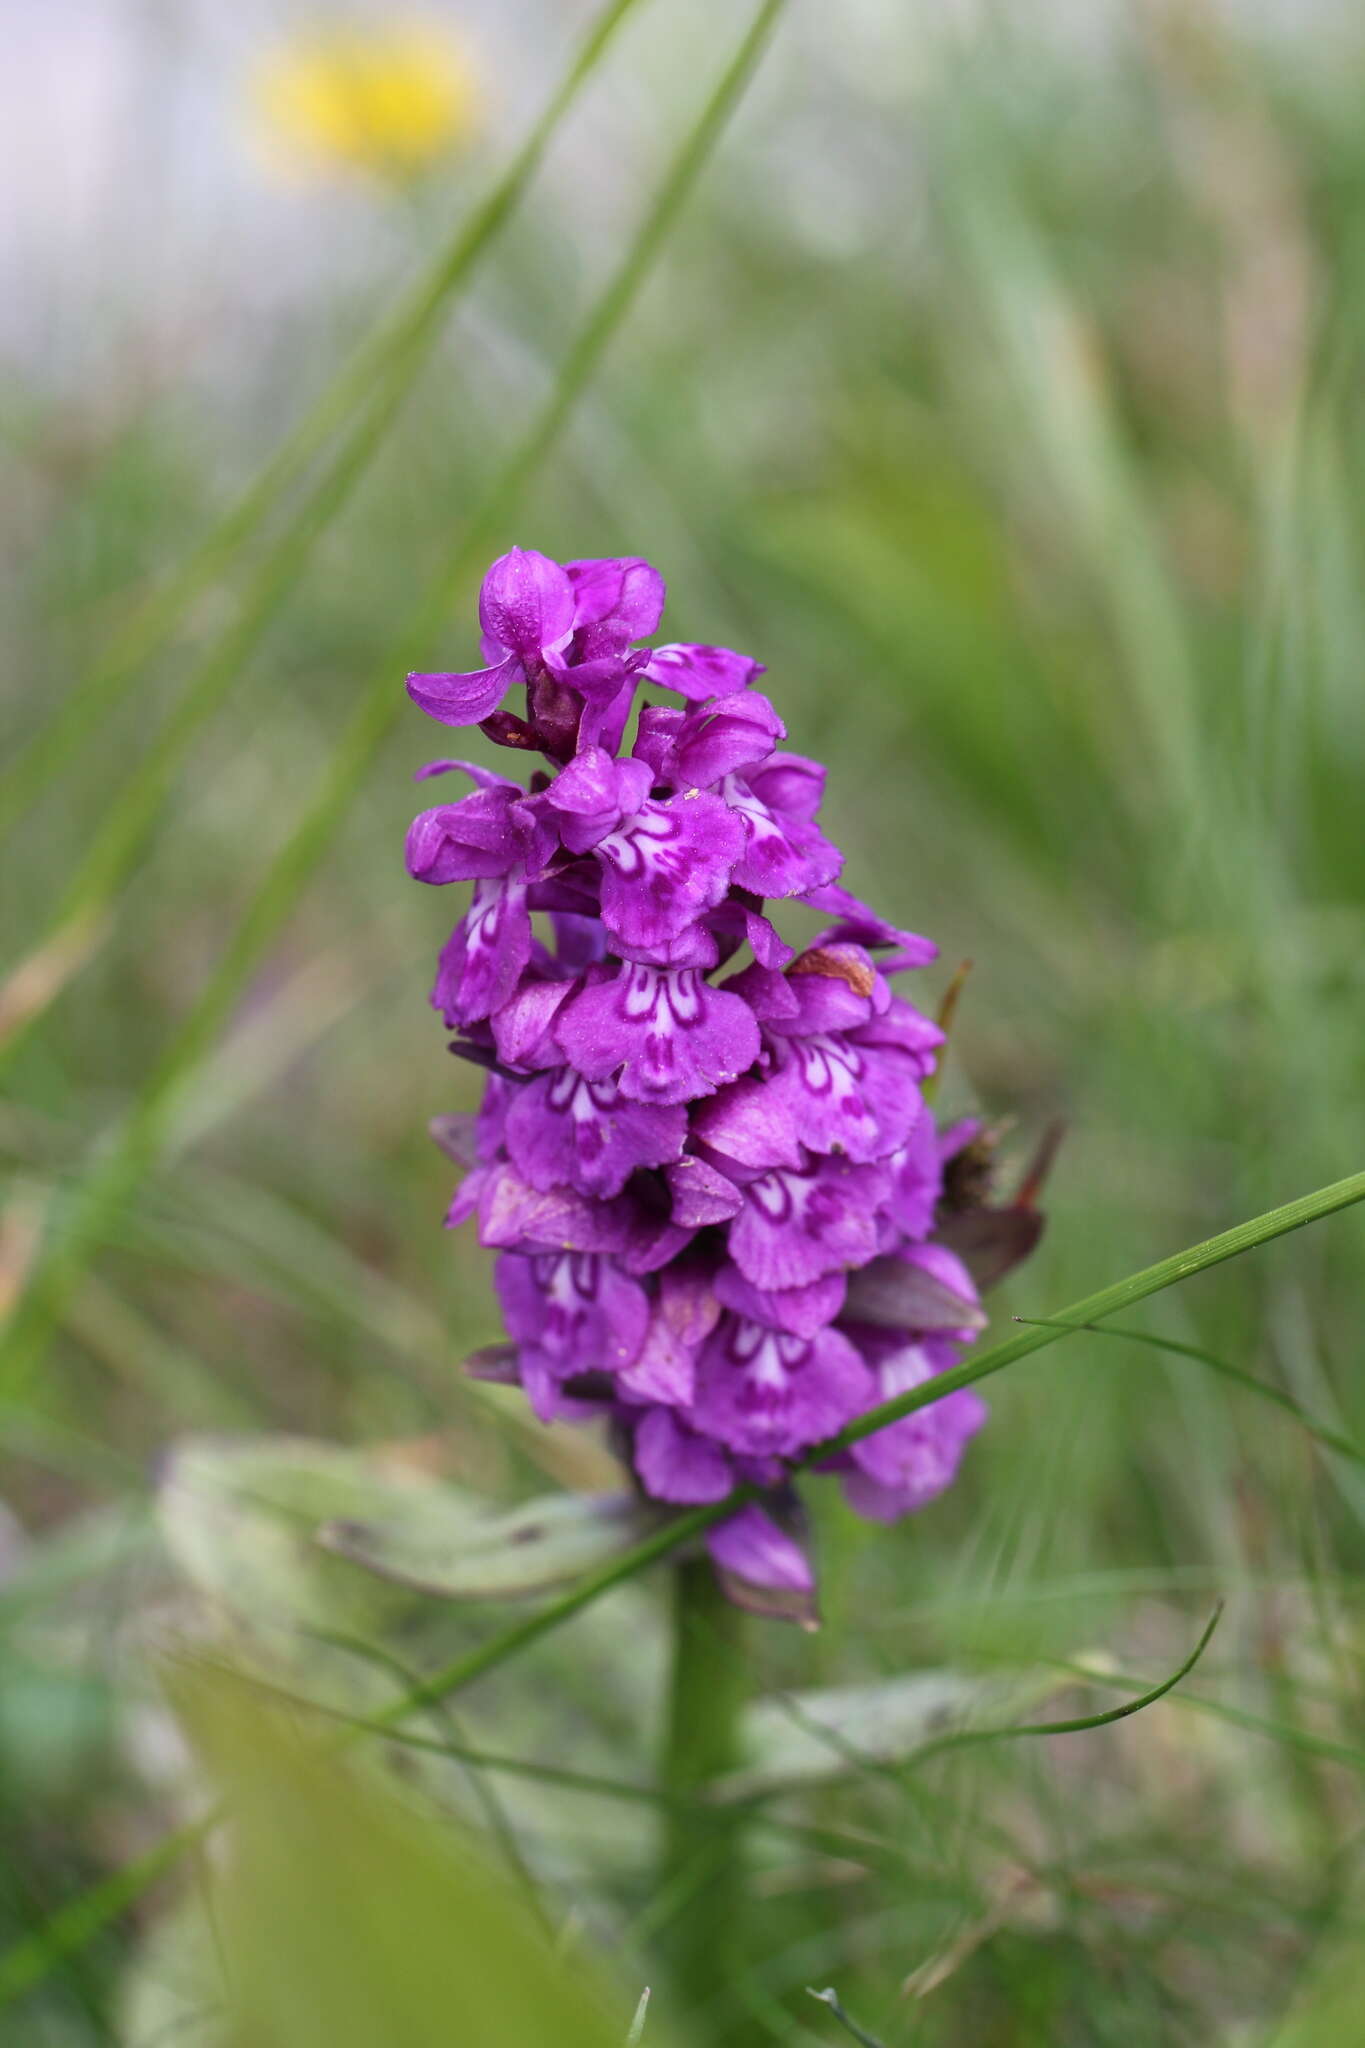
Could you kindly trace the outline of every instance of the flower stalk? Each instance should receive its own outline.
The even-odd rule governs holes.
[[[743,1808],[711,1800],[709,1790],[740,1762],[740,1719],[748,1691],[744,1612],[726,1597],[707,1557],[700,1555],[677,1563],[672,1572],[672,1659],[660,1769],[661,1787],[673,1796],[665,1816],[656,1894],[659,1912],[667,1917],[660,1943],[673,1980],[677,2009],[693,2015],[704,2040],[729,2044],[737,2039],[736,1987],[743,1964],[743,1933],[747,1887],[741,1831]]]

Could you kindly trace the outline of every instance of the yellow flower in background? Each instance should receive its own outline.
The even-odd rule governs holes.
[[[408,179],[469,138],[476,128],[474,76],[466,54],[448,32],[431,24],[411,22],[364,28],[323,28],[279,46],[263,61],[255,81],[255,97],[273,156],[314,171],[354,169],[396,180]]]

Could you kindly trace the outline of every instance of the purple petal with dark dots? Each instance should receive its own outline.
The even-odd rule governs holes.
[[[734,884],[761,896],[783,898],[806,895],[813,889],[832,880],[842,869],[843,857],[838,848],[824,838],[814,824],[769,809],[740,776],[728,776],[721,787],[726,801],[743,822],[748,842],[734,869]]]
[[[508,1333],[519,1343],[536,1345],[566,1375],[594,1370],[621,1371],[638,1355],[649,1321],[649,1303],[641,1285],[619,1270],[610,1258],[576,1253],[548,1253],[531,1257],[510,1254],[497,1261],[496,1283]]]
[[[759,1052],[759,1032],[751,1011],[741,999],[706,985],[696,969],[669,971],[632,963],[613,980],[585,988],[564,1006],[554,1033],[568,1061],[590,1079],[604,1078],[619,1069],[622,1093],[639,1102],[682,1103],[710,1093],[752,1065]]]
[[[467,1024],[489,1016],[509,1000],[530,957],[532,936],[525,884],[495,878],[478,881],[470,908],[441,953],[431,999],[450,1027]]]
[[[887,1191],[888,1175],[881,1167],[849,1164],[831,1158],[800,1174],[780,1168],[761,1174],[744,1188],[744,1206],[730,1228],[730,1253],[747,1279],[765,1291],[800,1286],[832,1272],[859,1267],[875,1254],[877,1243],[877,1213]]]
[[[635,949],[658,947],[679,936],[701,913],[721,902],[744,846],[744,830],[738,818],[717,798],[694,791],[663,802],[646,801],[597,844],[596,855],[603,868],[601,894],[602,919],[615,938]]]
[[[792,1456],[832,1435],[870,1404],[873,1391],[873,1377],[853,1344],[838,1331],[826,1328],[807,1339],[727,1314],[702,1350],[692,1417],[699,1429],[738,1452],[755,1456]]]
[[[520,1090],[506,1120],[506,1144],[513,1163],[531,1186],[544,1190],[563,1184],[600,1197],[615,1196],[637,1168],[660,1166],[680,1156],[687,1131],[686,1108],[633,1102],[622,1096],[614,1079],[588,1081],[571,1067],[563,1066],[537,1077]]]

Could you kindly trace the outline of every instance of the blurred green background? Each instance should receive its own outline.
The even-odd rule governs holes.
[[[192,1772],[159,1685],[162,1647],[212,1625],[157,1534],[150,1505],[168,1448],[190,1432],[320,1437],[512,1502],[549,1486],[611,1483],[605,1451],[470,1393],[457,1361],[497,1332],[485,1254],[440,1228],[450,1177],[424,1126],[476,1097],[424,1000],[449,908],[403,874],[412,770],[440,746],[400,693],[406,666],[468,664],[479,568],[513,541],[562,557],[640,552],[670,579],[666,632],[754,652],[797,747],[831,763],[826,816],[854,888],[943,946],[920,1000],[971,959],[943,1102],[1014,1119],[1007,1158],[1065,1117],[1045,1244],[998,1310],[1040,1316],[1160,1255],[1365,1165],[1365,384],[1365,25],[1356,8],[1160,0],[1090,9],[793,5],[560,435],[501,487],[746,24],[725,0],[639,0],[429,346],[394,357],[235,548],[201,549],[373,327],[391,316],[512,157],[589,23],[580,0],[429,6],[409,47],[377,0],[306,16],[275,0],[233,9],[63,1],[16,21],[7,124],[22,218],[3,249],[6,631],[0,1281],[14,1339],[0,1392],[0,1936],[18,1942],[183,1812]],[[755,1840],[746,1996],[760,2040],[841,2038],[803,1986],[832,1984],[862,2026],[892,2045],[1235,2043],[1356,2039],[1339,2017],[1312,2031],[1361,1893],[1365,1473],[1192,1359],[1084,1336],[1006,1374],[952,1496],[891,1532],[855,1525],[814,1485],[827,1626],[751,1633],[762,1688],[850,1684],[933,1666],[996,1679],[1102,1654],[1137,1685],[1175,1667],[1219,1594],[1228,1615],[1186,1692],[1109,1731],[946,1756],[904,1783],[857,1771],[794,1800],[807,1836]],[[1127,1322],[1212,1351],[1364,1443],[1365,1226],[1354,1211],[1166,1295]],[[467,1724],[502,1750],[646,1776],[658,1683],[658,1586],[649,1579],[608,1599],[471,1697]],[[630,1987],[650,1982],[649,1816],[522,1781],[499,1811],[556,1929],[618,1951]],[[199,2041],[212,2016],[162,2003],[165,1888],[102,1929],[0,2020],[15,2048]],[[489,1625],[460,1605],[401,1627],[413,1663]],[[140,627],[185,561],[208,564],[170,631]]]

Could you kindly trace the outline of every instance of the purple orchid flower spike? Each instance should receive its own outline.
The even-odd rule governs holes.
[[[442,951],[432,1002],[459,1036],[452,1049],[488,1070],[478,1117],[438,1117],[433,1135],[467,1173],[446,1220],[477,1220],[481,1242],[499,1253],[495,1280],[509,1342],[477,1353],[471,1371],[521,1386],[541,1420],[603,1423],[645,1497],[678,1506],[742,1499],[707,1534],[722,1587],[740,1605],[814,1625],[816,1588],[792,1476],[806,1466],[836,1472],[855,1511],[880,1522],[922,1509],[950,1484],[986,1409],[970,1389],[956,1392],[828,1457],[820,1449],[872,1406],[949,1371],[985,1325],[978,1292],[1031,1250],[1043,1226],[1036,1205],[1050,1143],[1007,1203],[990,1191],[995,1135],[973,1120],[939,1131],[929,1099],[945,1036],[889,979],[935,959],[933,943],[882,918],[842,884],[842,855],[819,827],[824,768],[780,747],[787,733],[748,656],[705,645],[640,646],[659,626],[665,585],[640,557],[559,562],[514,548],[491,567],[479,598],[485,668],[408,679],[413,700],[436,719],[545,756],[528,789],[471,762],[435,761],[421,776],[464,772],[473,790],[421,812],[408,834],[408,869],[427,885],[472,884],[472,898]],[[792,946],[766,913],[772,904],[818,928]],[[626,736],[641,684],[682,700],[646,703]],[[512,687],[525,688],[524,716],[503,705]]]

